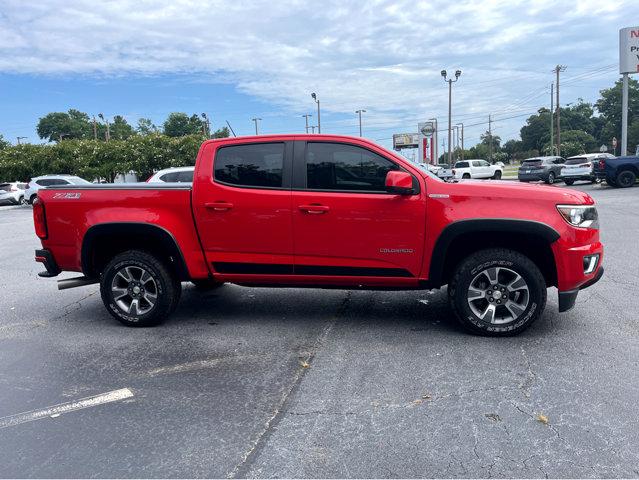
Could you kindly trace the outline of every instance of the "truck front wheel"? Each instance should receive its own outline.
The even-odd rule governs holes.
[[[156,325],[166,318],[177,306],[181,291],[181,284],[177,279],[158,258],[146,252],[137,250],[129,250],[114,257],[105,268],[101,277],[100,287],[102,299],[108,311],[119,321],[127,326],[144,327]]]
[[[543,312],[547,296],[545,280],[538,267],[527,257],[517,252],[506,249],[488,249],[473,253],[459,264],[448,287],[449,302],[459,322],[473,333],[490,336],[503,336],[517,334],[529,327]]]

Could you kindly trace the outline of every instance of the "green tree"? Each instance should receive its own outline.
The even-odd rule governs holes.
[[[134,130],[122,116],[118,115],[114,116],[113,121],[110,125],[110,138],[117,140],[124,140],[130,137],[135,134]]]
[[[186,113],[180,112],[172,112],[168,117],[163,126],[165,135],[172,137],[177,137],[194,134],[203,133],[204,123],[198,116],[194,114],[189,117]]]
[[[4,135],[0,134],[0,150],[1,150],[10,146],[11,145],[10,142],[6,141],[3,136]]]
[[[50,141],[59,141],[62,139],[79,139],[92,138],[93,132],[91,123],[87,114],[71,108],[68,112],[52,112],[41,118],[40,118],[36,129],[40,138]]]
[[[154,134],[159,132],[158,127],[153,123],[151,119],[147,118],[140,118],[137,123],[136,130],[138,134],[143,135],[149,135]]]
[[[230,136],[230,131],[228,127],[224,127],[222,128],[217,130],[212,134],[211,138],[226,138]]]
[[[601,96],[594,105],[605,123],[596,137],[599,144],[603,144],[610,145],[611,141],[613,137],[621,138],[621,119],[622,85],[622,81],[618,80],[613,87],[599,91]],[[628,89],[628,124],[631,125],[636,118],[639,118],[639,81],[630,77]]]

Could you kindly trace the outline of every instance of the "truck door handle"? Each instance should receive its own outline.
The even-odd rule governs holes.
[[[222,201],[218,201],[216,202],[209,202],[204,204],[204,206],[208,209],[212,209],[216,211],[227,211],[233,208],[233,204],[231,203],[226,202]]]
[[[302,211],[309,214],[322,214],[328,212],[330,208],[328,206],[315,204],[309,204],[305,205],[301,205],[297,208]]]

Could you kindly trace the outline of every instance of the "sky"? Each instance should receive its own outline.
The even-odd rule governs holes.
[[[562,106],[581,98],[591,102],[618,79],[618,29],[638,23],[637,0],[524,0],[393,1],[213,0],[119,0],[100,2],[84,0],[0,0],[0,134],[14,143],[19,135],[40,143],[35,129],[38,119],[48,113],[76,108],[91,115],[123,115],[132,125],[145,116],[160,125],[170,112],[207,113],[216,129],[229,122],[238,135],[255,133],[252,118],[259,117],[260,133],[305,132],[304,114],[312,114],[311,124],[317,123],[316,105],[309,94],[316,92],[321,104],[322,133],[358,135],[357,109],[363,109],[363,136],[390,147],[393,133],[416,132],[418,122],[436,116],[441,130],[447,127],[448,91],[439,71],[463,71],[453,90],[453,123],[465,123],[466,147],[477,143],[492,114],[494,133],[504,140],[516,138],[527,117],[550,103],[550,85],[554,80],[553,67],[558,64],[567,66],[560,79]]]

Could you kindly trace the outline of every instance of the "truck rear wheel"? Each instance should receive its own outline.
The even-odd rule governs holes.
[[[628,170],[624,170],[619,173],[616,178],[615,182],[619,188],[626,188],[630,187],[634,185],[636,181],[636,176],[633,171]]]
[[[504,336],[518,334],[527,328],[543,313],[547,296],[545,280],[538,267],[527,257],[517,252],[506,249],[487,249],[472,254],[459,264],[448,287],[449,302],[459,322],[472,333],[490,336]]]
[[[181,283],[167,268],[161,261],[154,256],[146,252],[137,250],[129,250],[114,257],[106,267],[101,277],[100,287],[102,299],[108,311],[119,321],[127,326],[142,327],[152,326],[158,324],[174,311],[177,306],[181,291]]]

